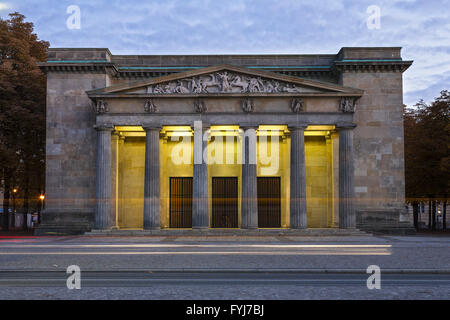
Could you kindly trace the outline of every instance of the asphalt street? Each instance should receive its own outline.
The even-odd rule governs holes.
[[[266,285],[331,286],[366,286],[368,275],[364,273],[318,273],[290,272],[286,273],[276,272],[177,272],[111,271],[97,272],[90,271],[81,273],[81,287],[152,287],[160,285],[210,285],[214,286],[221,285],[249,286]],[[42,271],[2,271],[0,275],[0,287],[22,286],[29,287],[64,287],[69,275],[64,272],[52,271],[48,272]],[[383,286],[450,286],[450,274],[441,274],[419,273],[411,274],[399,273],[383,274],[382,281]]]
[[[450,238],[426,236],[290,237],[286,236],[244,237],[75,237],[0,237],[0,299],[26,298],[31,299],[450,299]],[[81,290],[67,290],[66,282],[69,275],[65,272],[70,264],[80,267]],[[369,290],[366,284],[368,276],[367,267],[371,265],[379,265],[381,273],[381,290]]]

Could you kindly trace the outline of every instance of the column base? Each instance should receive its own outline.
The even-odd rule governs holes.
[[[199,231],[207,231],[211,228],[207,227],[192,227],[192,230]]]
[[[161,230],[161,227],[144,227],[143,230]]]
[[[308,229],[306,226],[304,227],[291,227],[288,229],[293,230],[304,230]]]

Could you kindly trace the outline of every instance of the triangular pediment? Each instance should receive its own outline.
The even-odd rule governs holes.
[[[87,92],[90,97],[99,96],[132,95],[143,96],[204,95],[324,95],[343,95],[358,96],[362,95],[362,90],[340,86],[335,84],[293,77],[266,71],[258,70],[226,65],[208,67],[192,71],[182,72],[125,85],[113,86]]]

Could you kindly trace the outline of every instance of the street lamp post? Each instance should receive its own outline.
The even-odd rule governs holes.
[[[38,224],[40,224],[41,218],[41,211],[43,210],[44,206],[45,195],[43,194],[42,193],[39,197],[40,201],[40,204],[38,214]]]
[[[14,223],[12,227],[15,228],[16,209],[16,203],[15,198],[16,200],[16,194],[18,191],[18,189],[17,188],[13,188],[13,213],[12,211],[13,215],[13,219]],[[8,222],[9,224],[9,221]]]

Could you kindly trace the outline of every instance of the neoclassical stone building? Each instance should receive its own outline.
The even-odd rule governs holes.
[[[241,230],[270,228],[290,232],[297,229],[322,228],[398,231],[408,229],[409,225],[403,221],[404,205],[404,168],[402,104],[402,74],[413,62],[401,59],[400,47],[376,48],[343,48],[335,55],[112,55],[108,49],[50,49],[47,62],[39,64],[47,75],[46,205],[37,234],[75,234],[93,230],[140,229],[168,233],[179,228],[190,232],[232,229]]]

